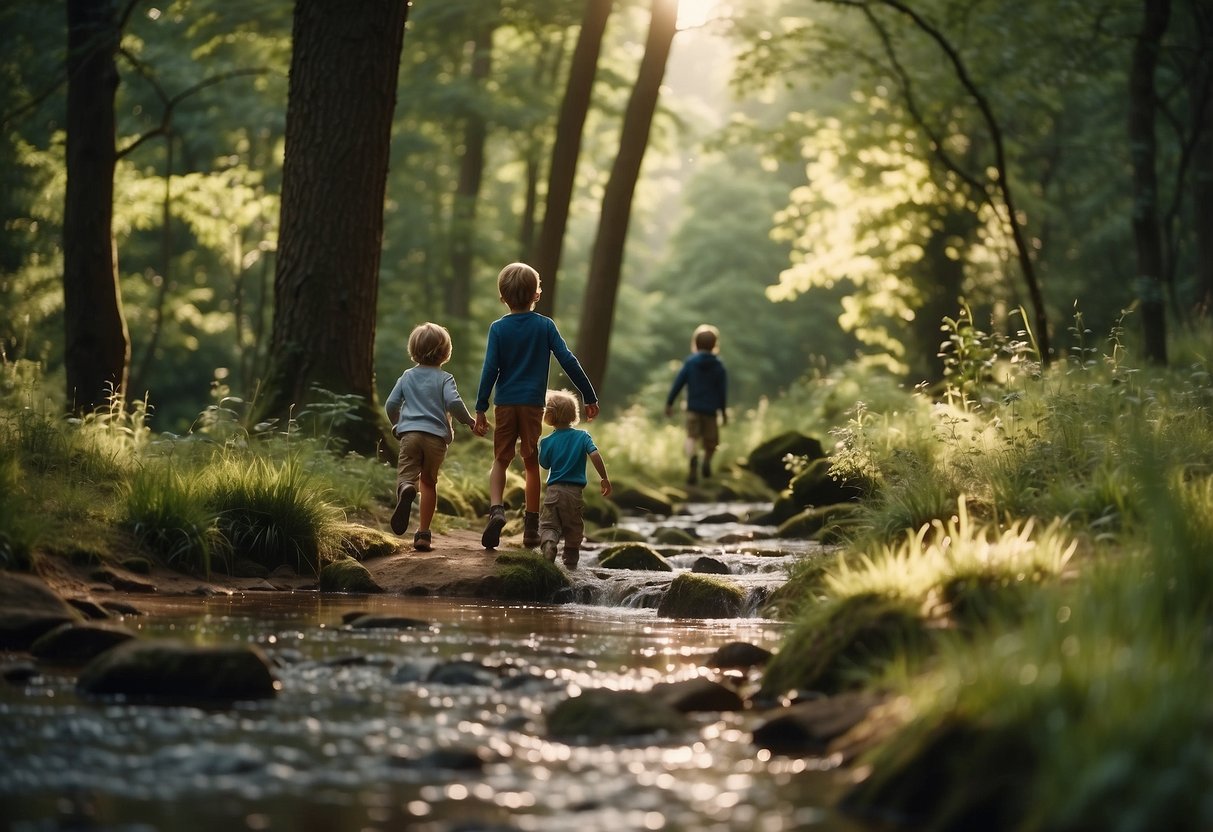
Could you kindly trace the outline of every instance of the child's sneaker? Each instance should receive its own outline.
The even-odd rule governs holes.
[[[525,548],[534,548],[538,547],[540,543],[539,528],[539,516],[538,512],[530,512],[528,511],[524,513],[524,526],[522,543]]]
[[[417,492],[416,486],[411,483],[405,483],[398,489],[398,501],[390,520],[390,526],[393,532],[399,535],[404,533],[408,528],[412,504]]]
[[[420,530],[415,533],[414,538],[414,547],[415,551],[424,552],[428,552],[432,550],[432,536],[430,530]]]
[[[554,563],[557,555],[557,542],[552,540],[541,543],[541,554],[550,562]]]
[[[567,569],[572,570],[577,568],[579,561],[579,550],[566,548],[562,554],[562,562]]]
[[[506,523],[505,507],[502,503],[490,507],[487,523],[482,535],[482,546],[487,549],[494,549],[499,545],[501,532]]]

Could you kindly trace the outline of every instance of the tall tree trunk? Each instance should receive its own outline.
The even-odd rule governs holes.
[[[545,210],[537,248],[531,262],[542,278],[543,290],[536,310],[548,316],[554,315],[558,274],[584,126],[590,102],[607,21],[612,10],[613,0],[586,0],[582,23],[572,58],[569,75],[559,115],[549,172]]]
[[[1133,202],[1132,225],[1137,257],[1137,289],[1142,311],[1145,357],[1152,362],[1163,366],[1167,360],[1165,305],[1161,237],[1158,215],[1158,191],[1156,165],[1155,113],[1157,106],[1154,75],[1162,38],[1167,27],[1170,11],[1170,0],[1143,0],[1144,17],[1134,48],[1129,83],[1129,116],[1128,131],[1133,174]]]
[[[112,0],[67,0],[68,25],[66,147],[67,178],[63,221],[65,354],[67,405],[73,413],[86,413],[106,404],[112,394],[125,395],[130,351],[129,339],[122,307],[112,235],[113,181],[116,156],[114,101],[119,78],[114,59],[119,42],[120,27]]]
[[[1196,59],[1198,70],[1189,74],[1189,106],[1193,128],[1197,133],[1192,166],[1192,192],[1195,245],[1196,311],[1199,316],[1206,318],[1213,314],[1213,51],[1207,47],[1213,40],[1213,12],[1205,5],[1193,2],[1192,7],[1195,14],[1197,41],[1207,48],[1198,52]]]
[[[578,336],[578,357],[595,389],[600,391],[606,372],[611,331],[633,198],[668,57],[676,29],[678,0],[652,0],[651,21],[644,54],[637,79],[626,108],[619,147],[604,194],[596,239],[594,244]]]
[[[488,127],[481,100],[477,96],[470,107],[464,122],[464,136],[457,187],[452,208],[451,247],[451,279],[448,285],[446,310],[450,326],[464,329],[470,316],[470,305],[475,239],[475,221],[483,174]],[[477,92],[482,91],[491,71],[493,32],[496,26],[496,10],[492,9],[478,19],[473,37],[470,73],[472,85]]]
[[[267,373],[255,411],[259,418],[300,416],[302,406],[319,399],[315,388],[355,398],[354,418],[331,425],[352,450],[370,454],[391,434],[374,389],[373,354],[384,201],[400,54],[409,5],[401,0],[296,0],[286,126],[279,238],[274,286],[275,305]]]

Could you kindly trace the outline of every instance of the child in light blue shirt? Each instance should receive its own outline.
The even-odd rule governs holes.
[[[568,391],[548,391],[544,413],[544,422],[556,429],[538,442],[538,462],[541,467],[549,470],[547,486],[540,513],[539,524],[540,552],[551,561],[555,562],[558,540],[564,538],[562,561],[568,569],[576,568],[579,560],[579,550],[583,537],[583,489],[587,483],[586,459],[592,463],[601,479],[601,494],[608,497],[612,489],[602,457],[588,432],[573,427],[579,422],[577,399]]]
[[[448,330],[437,324],[426,322],[416,327],[409,336],[408,347],[410,356],[416,365],[403,373],[394,386],[385,403],[386,412],[393,425],[393,433],[400,441],[397,481],[397,504],[390,521],[394,533],[403,534],[408,528],[412,503],[420,488],[419,530],[414,534],[414,550],[430,552],[432,541],[430,526],[436,507],[436,492],[439,470],[450,442],[454,439],[453,418],[468,426],[478,435],[483,436],[485,432],[479,428],[460,397],[453,376],[440,368],[452,357],[452,343]]]

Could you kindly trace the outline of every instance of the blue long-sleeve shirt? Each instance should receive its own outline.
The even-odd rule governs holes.
[[[698,351],[687,358],[675,378],[667,398],[667,406],[672,406],[683,387],[687,387],[687,410],[696,413],[713,414],[726,408],[727,400],[727,374],[723,363],[714,353],[707,351]]]
[[[491,393],[495,405],[520,405],[541,406],[545,405],[550,357],[554,356],[572,383],[581,394],[585,404],[597,403],[598,398],[588,378],[551,319],[532,311],[510,313],[490,324],[485,356],[475,408],[477,412],[487,412]]]

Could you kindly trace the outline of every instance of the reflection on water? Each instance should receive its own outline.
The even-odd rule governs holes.
[[[854,828],[826,809],[841,779],[826,760],[772,758],[749,743],[749,733],[764,717],[757,713],[699,715],[693,734],[640,743],[581,747],[545,739],[544,714],[553,704],[585,687],[648,689],[655,683],[694,677],[715,648],[737,639],[776,649],[782,626],[759,618],[692,622],[658,619],[652,609],[582,605],[508,606],[425,598],[324,596],[298,593],[203,599],[138,599],[148,615],[124,621],[147,637],[172,637],[205,644],[253,643],[262,646],[275,662],[282,689],[277,699],[214,710],[81,701],[69,674],[45,673],[24,684],[0,686],[0,815],[12,830],[443,830],[841,830]],[[425,619],[428,630],[352,630],[341,625],[342,614],[355,610]],[[450,684],[424,681],[439,664],[462,671]]]

